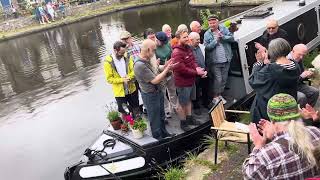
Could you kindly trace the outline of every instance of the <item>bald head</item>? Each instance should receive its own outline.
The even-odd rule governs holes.
[[[268,34],[272,35],[278,32],[279,27],[278,22],[277,20],[273,19],[269,19],[267,22],[266,26]]]
[[[190,24],[190,28],[192,32],[195,32],[200,33],[201,31],[201,26],[199,22],[197,21],[192,21]]]
[[[294,59],[294,60],[298,62],[301,61],[308,52],[308,49],[306,45],[304,44],[298,44],[294,46],[292,50],[292,56]]]
[[[141,45],[141,56],[145,57],[145,58],[149,59],[154,56],[154,55],[156,48],[156,43],[153,41],[149,39],[147,39],[143,41]]]
[[[191,32],[189,35],[190,45],[194,47],[197,47],[199,45],[200,41],[200,35],[196,32]]]

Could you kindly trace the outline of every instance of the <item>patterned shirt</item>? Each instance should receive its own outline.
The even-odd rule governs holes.
[[[137,59],[139,55],[140,51],[140,46],[138,44],[134,44],[130,47],[128,47],[127,52],[129,55],[133,57],[134,61],[134,63]]]
[[[300,157],[295,150],[291,151],[288,146],[288,143],[278,143],[281,141],[286,141],[290,140],[290,136],[286,133],[279,133],[274,136],[273,141],[258,149],[254,149],[248,158],[244,162],[242,171],[244,175],[244,179],[257,180],[267,180],[271,179],[282,180],[302,180],[308,177],[314,177],[315,175],[319,175],[319,171],[317,171],[315,167],[311,167],[309,163],[305,159]],[[307,131],[310,135],[313,145],[316,146],[320,144],[320,131],[318,128],[309,126],[311,127],[307,127]]]

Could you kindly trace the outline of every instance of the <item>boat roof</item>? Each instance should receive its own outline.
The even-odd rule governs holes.
[[[299,6],[299,0],[283,1],[277,0],[270,2],[254,8],[239,14],[231,17],[225,20],[230,20],[235,23],[237,20],[242,19],[242,23],[238,25],[239,30],[234,33],[235,40],[239,42],[240,41],[245,42],[245,43],[258,37],[262,35],[262,34],[266,29],[266,22],[270,19],[274,19],[278,21],[279,25],[283,24],[311,9],[319,6],[320,0],[307,0],[305,6]],[[259,11],[266,10],[270,7],[272,7],[272,13],[274,14],[268,16],[264,18],[252,18],[248,19],[242,17],[246,14],[253,11]]]

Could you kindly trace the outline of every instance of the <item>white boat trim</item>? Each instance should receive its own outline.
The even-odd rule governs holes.
[[[129,159],[121,161],[110,163],[109,163],[98,165],[84,167],[80,169],[79,174],[82,178],[90,178],[109,175],[111,174],[104,169],[105,168],[109,171],[115,174],[118,173],[127,171],[143,167],[145,164],[145,159],[142,157],[137,157],[135,158]],[[103,166],[104,168],[100,167]]]

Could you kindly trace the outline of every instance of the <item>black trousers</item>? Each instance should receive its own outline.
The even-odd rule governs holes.
[[[196,80],[195,84],[196,86],[196,100],[194,100],[192,101],[194,110],[195,109],[199,109],[200,107],[200,103],[202,100],[202,105],[206,106],[210,103],[208,94],[209,90],[209,82],[208,78],[203,78],[197,77]]]
[[[118,107],[118,111],[121,113],[126,113],[122,106],[122,104],[129,104],[129,109],[132,113],[133,111],[134,110],[139,108],[139,101],[138,90],[137,90],[131,94],[129,94],[124,97],[115,97]]]

